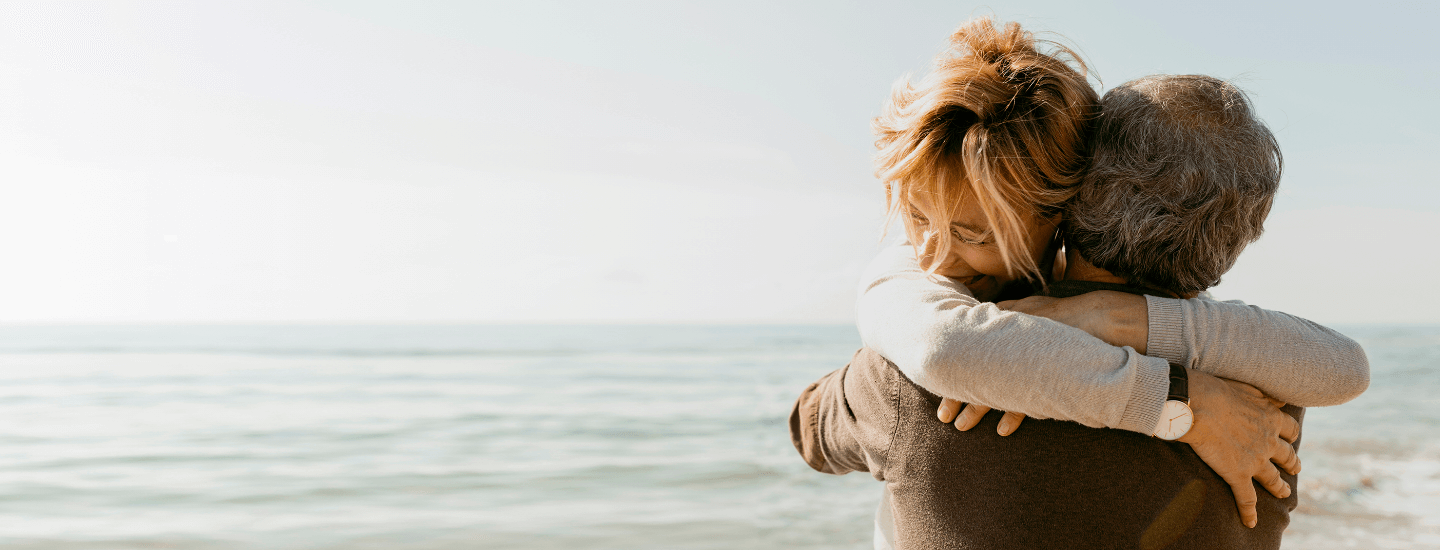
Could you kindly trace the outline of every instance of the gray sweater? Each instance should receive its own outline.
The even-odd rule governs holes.
[[[907,378],[935,394],[1040,418],[1069,420],[1093,427],[1108,427],[1151,434],[1168,389],[1168,363],[1175,363],[1220,377],[1248,383],[1285,402],[1305,407],[1336,405],[1355,398],[1369,386],[1368,360],[1358,344],[1344,335],[1304,319],[1239,303],[1199,299],[1183,300],[1148,296],[1149,330],[1147,357],[1128,347],[1114,347],[1078,329],[1047,319],[1008,311],[977,301],[963,285],[944,277],[927,276],[919,266],[911,246],[903,244],[885,249],[863,275],[857,302],[857,324],[864,344],[898,366]]]

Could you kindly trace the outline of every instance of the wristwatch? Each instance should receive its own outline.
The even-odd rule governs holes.
[[[1194,417],[1189,405],[1188,382],[1187,370],[1182,366],[1170,364],[1170,384],[1167,400],[1163,406],[1158,424],[1152,435],[1165,440],[1176,440],[1188,433],[1193,424]]]

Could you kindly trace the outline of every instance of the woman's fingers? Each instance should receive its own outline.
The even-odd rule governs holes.
[[[1277,498],[1283,499],[1288,497],[1291,493],[1291,489],[1288,483],[1281,478],[1279,471],[1274,465],[1267,463],[1260,473],[1255,476],[1255,479],[1260,482],[1263,487]]]
[[[1007,436],[1014,432],[1019,426],[1025,417],[1024,413],[1010,412],[1005,412],[998,424],[997,433],[1002,436]]]
[[[1008,311],[1015,311],[1050,318],[1064,323],[1067,319],[1057,317],[1052,307],[1061,303],[1068,304],[1074,302],[1064,302],[1064,299],[1040,296],[1031,296],[1018,300],[1003,301],[996,304],[1000,309]]]
[[[962,431],[966,431],[978,424],[983,417],[990,409],[990,407],[973,403],[969,403],[960,414],[958,419],[954,423],[956,428]]]
[[[1235,497],[1239,514],[1243,524],[1251,528],[1255,527],[1258,521],[1256,506],[1258,498],[1250,478],[1241,480],[1227,478],[1226,481],[1231,487]]]
[[[1292,475],[1297,475],[1301,470],[1301,462],[1293,447],[1288,443],[1277,440],[1275,446],[1274,454],[1271,459],[1274,463],[1278,465],[1288,473]]]
[[[1279,434],[1281,438],[1290,443],[1294,443],[1300,436],[1300,426],[1297,420],[1286,413],[1278,411],[1272,414],[1278,414],[1278,421],[1281,427]]]
[[[943,422],[954,422],[955,427],[962,431],[967,431],[977,425],[992,408],[974,403],[966,405],[954,399],[942,398],[941,402],[937,411],[937,417]],[[1008,412],[1000,419],[997,429],[999,435],[1008,436],[1017,429],[1025,417],[1024,413]]]
[[[937,411],[937,415],[940,421],[947,423],[954,421],[963,403],[949,398],[942,398],[941,402]]]

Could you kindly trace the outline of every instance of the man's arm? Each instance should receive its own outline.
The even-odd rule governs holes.
[[[844,474],[854,471],[866,471],[879,480],[883,480],[887,455],[896,423],[894,382],[894,376],[887,376],[888,367],[880,356],[869,350],[860,350],[846,367],[830,373],[804,390],[792,409],[789,421],[792,443],[811,468],[823,473]]]

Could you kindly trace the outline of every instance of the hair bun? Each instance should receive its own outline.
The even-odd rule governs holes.
[[[996,29],[993,21],[987,17],[981,17],[967,22],[951,35],[949,42],[951,52],[958,57],[970,57],[991,64],[1000,63],[1005,57],[1017,53],[1037,53],[1034,39],[1031,33],[1024,31],[1018,23],[1010,22],[1004,25],[1003,29]]]
[[[892,215],[913,196],[928,195],[943,209],[951,208],[967,197],[978,201],[994,230],[1004,263],[1016,273],[1039,274],[1038,264],[1022,250],[1026,238],[1018,219],[1024,213],[1052,213],[1068,200],[1086,162],[1085,142],[1098,110],[1098,97],[1087,81],[1085,65],[1072,50],[1049,41],[1039,41],[1013,21],[998,28],[989,17],[967,21],[950,36],[946,49],[936,58],[932,71],[917,83],[905,78],[895,84],[890,100],[873,124],[877,137],[876,173],[887,185]],[[950,217],[941,211],[938,219]]]

